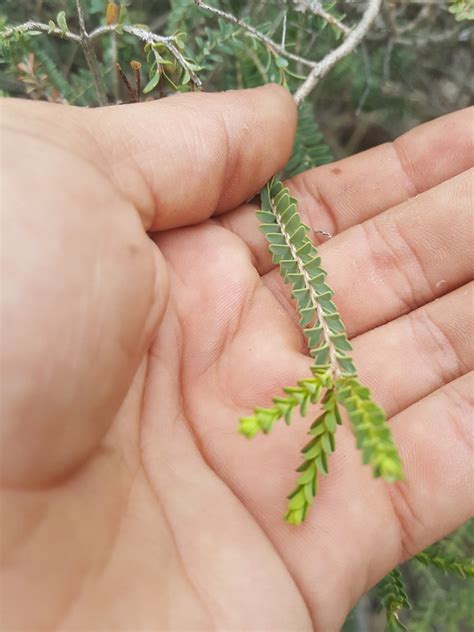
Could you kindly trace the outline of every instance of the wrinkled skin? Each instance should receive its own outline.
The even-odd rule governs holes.
[[[2,454],[1,623],[4,630],[114,630],[337,631],[355,601],[394,566],[462,524],[472,513],[472,451],[469,429],[472,401],[472,175],[472,111],[459,112],[415,129],[391,144],[303,174],[290,183],[308,225],[337,235],[319,249],[352,341],[361,379],[387,411],[404,463],[406,480],[391,486],[370,477],[346,424],[337,431],[337,450],[307,523],[291,528],[281,520],[310,419],[276,427],[272,435],[248,442],[236,433],[237,419],[308,374],[309,362],[288,292],[271,262],[249,199],[289,158],[296,116],[290,97],[276,86],[245,92],[177,96],[159,102],[86,111],[70,107],[3,100],[2,107]]]

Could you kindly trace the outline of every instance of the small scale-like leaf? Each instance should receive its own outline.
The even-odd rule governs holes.
[[[337,312],[329,314],[327,312],[325,315],[325,320],[328,325],[329,329],[334,333],[339,333],[344,331],[344,326],[341,319],[339,314]]]
[[[298,485],[301,486],[313,480],[316,474],[316,467],[314,461],[310,461],[304,471],[298,479]]]
[[[324,419],[324,424],[329,433],[333,434],[336,430],[338,424],[337,423],[337,419],[336,415],[334,411],[329,411],[325,414]]]
[[[265,210],[260,210],[256,212],[256,214],[257,218],[264,224],[273,224],[277,225],[277,223],[275,217],[273,213]]]
[[[271,253],[286,259],[289,259],[291,256],[291,251],[289,247],[290,246],[278,244],[270,244],[269,249]]]
[[[315,444],[310,448],[306,451],[305,450],[304,455],[305,459],[310,460],[316,459],[321,453],[321,445],[319,439],[319,437],[315,437]]]
[[[304,277],[300,272],[296,272],[298,273],[287,273],[287,282],[291,284],[295,290],[305,289],[306,285]]]
[[[259,230],[265,235],[277,233],[280,235],[282,235],[277,224],[269,223],[263,223],[259,225]]]
[[[285,245],[286,241],[285,236],[280,233],[272,233],[268,232],[265,236],[269,244],[276,244]]]
[[[300,327],[304,327],[309,324],[314,320],[316,309],[315,307],[308,307],[308,308],[300,310],[299,312],[301,317],[300,320]]]
[[[300,220],[297,211],[296,204],[290,203],[284,212],[279,215],[280,222],[285,226],[285,230],[288,231],[288,223],[295,217],[299,224]]]
[[[322,449],[325,453],[329,455],[330,453],[331,455],[334,450],[334,445],[331,439],[332,437],[331,433],[327,432],[321,436],[321,445]]]
[[[304,267],[307,272],[311,275],[320,275],[322,271],[321,270],[321,260],[319,256],[315,256],[305,262]]]
[[[303,417],[306,416],[308,408],[308,406],[310,402],[310,396],[308,393],[303,400],[300,405],[300,413]]]
[[[330,359],[330,351],[329,347],[327,343],[315,349],[312,349],[310,353],[313,358],[316,365],[322,364],[326,364]]]
[[[290,240],[295,248],[299,249],[305,244],[306,236],[306,231],[304,226],[300,225],[291,235]]]
[[[340,352],[344,353],[352,350],[352,346],[344,333],[339,333],[341,334],[331,335],[331,339],[336,349]]]
[[[291,497],[288,504],[288,508],[291,510],[299,509],[304,505],[306,501],[303,489],[299,489],[295,495]]]
[[[286,273],[298,273],[298,266],[296,262],[292,259],[282,259],[279,264],[281,270]]]
[[[309,505],[313,503],[314,495],[314,483],[316,476],[312,476],[314,477],[304,485],[303,489],[306,502]]]
[[[307,510],[306,511],[306,505],[296,510],[292,509],[288,510],[284,517],[285,521],[289,524],[292,524],[297,526],[301,524],[304,520],[306,516]]]
[[[292,214],[284,223],[285,227],[285,231],[290,235],[290,240],[295,244],[294,235],[295,231],[302,229],[302,234],[304,237],[304,229],[302,225],[301,226],[301,221],[298,214],[292,205],[290,208],[295,210]]]
[[[243,435],[248,438],[253,438],[261,429],[257,419],[253,416],[246,417],[241,417],[239,427],[239,432]]]
[[[327,431],[325,426],[323,423],[319,423],[319,424],[311,426],[311,428],[308,433],[310,435],[315,437],[319,437]]]
[[[296,252],[297,252],[298,257],[303,257],[307,255],[311,254],[313,248],[312,244],[309,240],[305,240],[300,247],[298,247]]]
[[[320,451],[320,453],[315,459],[316,466],[319,471],[324,474],[328,474],[329,470],[328,469],[328,463],[326,454],[322,451]]]

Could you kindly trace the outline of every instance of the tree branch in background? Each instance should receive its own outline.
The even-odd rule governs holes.
[[[295,102],[299,104],[306,98],[325,74],[339,61],[354,50],[360,43],[368,31],[374,20],[381,8],[382,0],[369,0],[367,8],[362,18],[359,23],[350,33],[342,44],[332,51],[316,64],[304,82],[298,89],[294,95]]]
[[[341,32],[345,38],[344,42],[318,62],[313,61],[289,52],[281,45],[235,16],[229,13],[208,5],[201,0],[195,0],[196,5],[222,19],[239,27],[264,44],[273,52],[311,68],[310,73],[294,95],[295,102],[299,104],[306,98],[325,74],[339,61],[354,50],[360,43],[366,34],[380,10],[382,0],[369,0],[367,8],[359,23],[355,28],[351,29],[327,12],[318,0],[294,0],[295,7],[304,12],[308,10],[322,18]]]
[[[181,53],[175,43],[177,39],[173,36],[161,36],[139,27],[127,25],[105,25],[97,28],[87,34],[87,40],[89,45],[95,40],[107,34],[112,34],[122,32],[129,34],[146,44],[154,44],[159,43],[163,44],[170,53],[176,60],[179,66],[189,73],[190,78],[195,87],[200,88],[203,85],[196,73]],[[6,38],[13,36],[16,33],[22,34],[33,33],[42,33],[71,41],[81,46],[85,53],[84,46],[84,39],[79,35],[72,32],[68,29],[63,29],[51,24],[47,24],[34,21],[28,21],[23,24],[5,29],[2,34]],[[90,60],[86,57],[88,65]]]
[[[271,51],[284,57],[300,63],[308,67],[313,68],[317,63],[300,56],[287,51],[284,47],[245,22],[239,18],[229,13],[206,4],[200,0],[194,0],[197,7],[201,8],[213,14],[222,19],[243,29],[253,37],[266,45]]]

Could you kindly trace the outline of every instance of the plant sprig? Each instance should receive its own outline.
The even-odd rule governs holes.
[[[341,418],[338,406],[345,407],[365,464],[370,464],[375,477],[382,477],[390,483],[403,478],[402,465],[388,425],[385,413],[372,399],[369,389],[359,383],[355,366],[349,354],[352,348],[346,334],[344,325],[333,300],[334,294],[326,279],[327,274],[321,264],[319,253],[309,237],[309,228],[301,221],[297,201],[279,180],[273,178],[261,192],[261,209],[257,213],[273,259],[285,283],[291,286],[296,308],[300,316],[300,325],[307,340],[309,354],[313,359],[312,378],[300,380],[296,386],[283,388],[285,396],[273,398],[273,407],[255,409],[252,415],[241,418],[239,429],[244,436],[251,438],[260,432],[267,434],[282,417],[289,426],[294,410],[298,409],[302,417],[306,416],[309,407],[321,401],[322,412],[308,431],[314,437],[303,450],[304,462],[298,469],[300,473],[296,489],[289,495],[289,507],[284,519],[293,524],[299,524],[307,517],[309,508],[317,491],[317,473],[328,473],[328,457],[335,450],[334,432]]]
[[[464,559],[449,555],[445,555],[434,546],[416,555],[414,559],[426,567],[431,566],[435,567],[440,570],[445,574],[454,574],[462,578],[471,577],[469,578],[474,578],[474,559]]]
[[[387,619],[385,632],[396,632],[407,631],[407,628],[400,619],[400,611],[411,607],[406,591],[402,575],[399,569],[395,568],[382,579],[378,585],[377,590],[378,596],[380,600],[380,608],[385,610]]]
[[[304,521],[317,493],[319,474],[329,474],[328,457],[335,451],[335,435],[337,426],[342,424],[335,395],[335,386],[327,390],[321,404],[323,411],[319,417],[313,422],[308,433],[312,438],[302,450],[304,461],[296,470],[300,474],[295,488],[288,497],[288,509],[284,519],[290,524],[299,525]]]

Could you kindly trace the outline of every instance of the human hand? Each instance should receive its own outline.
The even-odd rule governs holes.
[[[338,630],[355,601],[392,567],[460,525],[472,513],[469,371],[472,367],[472,203],[468,170],[472,162],[472,140],[466,137],[473,111],[460,112],[413,130],[393,144],[303,174],[290,183],[309,225],[338,234],[319,249],[351,340],[361,377],[387,412],[405,465],[406,480],[392,486],[370,477],[346,425],[337,431],[338,446],[307,522],[296,528],[282,522],[286,494],[291,490],[309,422],[299,419],[249,443],[236,434],[238,417],[308,374],[309,362],[288,292],[271,262],[251,204],[240,205],[285,163],[291,147],[296,113],[287,94],[273,87],[253,91],[179,96],[155,103],[90,110],[14,101],[2,103],[2,520],[2,627],[7,630],[252,630]]]

